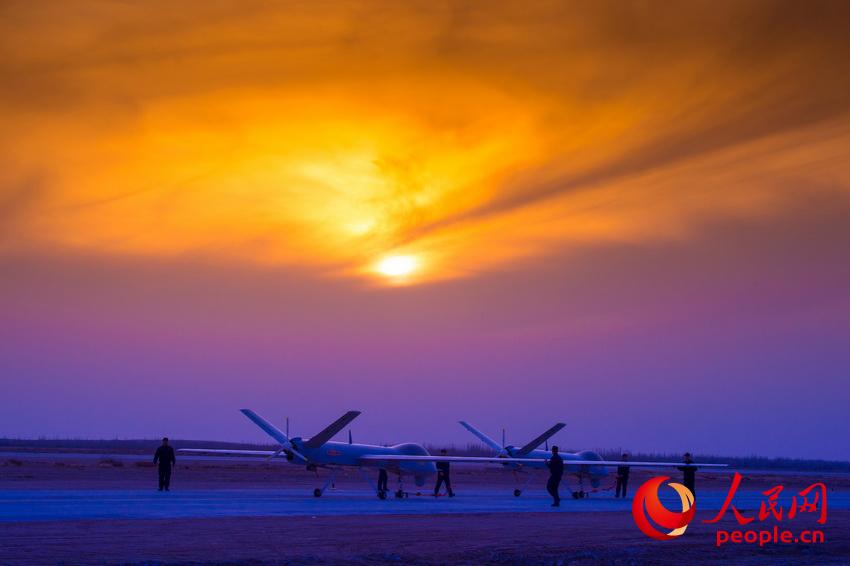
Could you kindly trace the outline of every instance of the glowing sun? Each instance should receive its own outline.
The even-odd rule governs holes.
[[[415,272],[418,266],[418,262],[415,257],[406,255],[396,255],[387,257],[379,262],[376,268],[379,273],[387,277],[394,278],[403,278],[408,276]]]

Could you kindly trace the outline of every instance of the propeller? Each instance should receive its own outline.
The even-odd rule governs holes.
[[[284,446],[284,444],[281,444],[278,450],[271,455],[267,457],[267,461],[277,457],[288,449],[293,453],[296,452],[290,448],[292,448],[291,442],[288,442],[289,446]],[[285,419],[285,433],[288,440],[289,437],[289,419],[288,415]]]
[[[288,446],[285,446],[282,442],[279,446],[279,449],[265,459],[270,460],[277,457],[291,447],[291,443],[288,442]],[[288,415],[285,419],[285,433],[287,440],[289,437],[289,419]]]
[[[281,454],[279,453],[285,452],[292,455],[299,460],[306,463],[307,462],[307,458],[297,450],[291,442],[289,442],[285,445],[282,445],[280,449],[272,456],[273,458]]]
[[[267,457],[267,460],[270,460],[279,456],[283,453],[287,453],[287,457],[291,454],[296,458],[304,462],[307,462],[307,458],[298,451],[294,446],[291,441],[287,440],[285,443],[281,443],[278,449],[274,453]]]
[[[290,440],[289,436],[264,419],[253,411],[249,409],[241,409],[240,411],[248,418],[279,443],[278,448],[268,459],[274,458],[285,452],[288,459],[291,455],[306,463],[308,459],[298,451]]]

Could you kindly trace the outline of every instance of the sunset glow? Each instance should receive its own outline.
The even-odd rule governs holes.
[[[510,435],[531,437],[563,419],[575,447],[642,446],[648,450],[715,449],[724,437],[751,455],[757,436],[778,453],[790,446],[822,456],[839,448],[805,445],[810,438],[846,437],[850,343],[850,221],[850,3],[837,1],[537,2],[185,2],[5,1],[0,4],[0,362],[4,394],[15,401],[1,411],[2,435],[144,435],[154,429],[169,402],[170,435],[202,439],[225,411],[255,403],[259,413],[309,420],[356,407],[382,443],[402,430],[421,440],[464,439],[456,421],[467,416],[493,431],[523,421]],[[633,426],[663,406],[665,423],[652,430]],[[823,421],[794,418],[804,398]],[[221,424],[222,438],[242,424]]]
[[[390,256],[380,262],[377,269],[382,275],[393,278],[399,278],[406,277],[412,274],[418,267],[416,259],[410,256]]]
[[[668,43],[656,64],[594,47],[605,38],[604,29],[584,29],[583,18],[566,17],[556,26],[547,25],[562,12],[556,4],[527,11],[506,7],[471,13],[469,27],[455,31],[453,47],[441,50],[439,30],[451,17],[451,8],[412,12],[395,5],[370,32],[356,36],[357,50],[344,39],[355,10],[345,7],[330,15],[315,9],[229,13],[202,5],[190,16],[172,12],[185,33],[148,36],[170,10],[118,4],[92,4],[84,17],[62,4],[41,5],[36,12],[19,3],[5,10],[20,22],[5,41],[13,48],[3,66],[19,80],[6,86],[3,185],[6,194],[27,193],[3,237],[8,247],[69,248],[92,253],[160,257],[198,255],[227,262],[301,267],[331,276],[361,277],[381,252],[398,246],[433,257],[417,282],[464,277],[594,242],[641,242],[684,238],[698,219],[769,214],[787,205],[784,187],[793,179],[814,181],[825,191],[843,190],[824,181],[846,175],[846,160],[822,161],[823,153],[846,156],[850,124],[845,118],[826,126],[815,120],[799,120],[796,127],[759,130],[758,123],[785,111],[765,100],[752,107],[750,97],[784,73],[809,70],[773,68],[774,78],[720,63],[683,34],[656,23]],[[132,17],[139,35],[116,33],[106,51],[94,42],[101,25]],[[712,73],[726,94],[709,101],[693,81]],[[587,92],[603,72],[621,81],[614,91]],[[806,91],[843,80],[832,73],[799,84]],[[283,37],[304,47],[285,56]],[[540,47],[569,36],[563,51]],[[748,109],[743,117],[728,115],[729,104]],[[695,7],[686,19],[701,22],[706,13]]]

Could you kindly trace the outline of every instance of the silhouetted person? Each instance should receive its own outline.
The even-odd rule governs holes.
[[[560,498],[558,490],[563,474],[564,468],[563,458],[558,453],[560,449],[556,446],[552,446],[552,455],[546,464],[550,472],[550,476],[547,482],[547,491],[553,498],[553,507],[558,507],[560,504]]]
[[[450,475],[450,461],[436,461],[437,475],[437,479],[434,491],[434,495],[437,496],[439,492],[441,485],[445,482],[446,489],[449,497],[455,497],[451,486]],[[443,449],[439,452],[443,456],[447,455],[447,450]]]
[[[683,458],[684,466],[678,467],[678,470],[683,471],[683,485],[689,489],[694,496],[696,495],[695,488],[695,474],[698,468],[699,467],[694,466],[692,457],[690,453],[685,453]]]
[[[616,486],[616,492],[615,497],[621,497],[625,498],[627,494],[627,486],[629,477],[630,469],[629,465],[622,465],[617,467]],[[621,459],[624,462],[628,460],[628,454],[623,453]]]
[[[379,494],[385,494],[388,490],[388,475],[386,469],[380,467],[378,477],[378,483],[377,487]]]
[[[169,491],[172,468],[176,463],[175,453],[173,448],[168,443],[168,437],[162,438],[162,445],[157,448],[153,459],[153,463],[158,465],[159,491]]]

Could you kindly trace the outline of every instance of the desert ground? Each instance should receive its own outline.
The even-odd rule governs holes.
[[[326,476],[281,462],[239,461],[223,458],[180,458],[169,494],[155,491],[156,471],[145,455],[0,452],[0,564],[331,564],[344,562],[366,564],[640,564],[723,563],[748,564],[850,564],[850,478],[845,474],[741,471],[745,478],[733,502],[744,515],[756,515],[765,490],[779,484],[785,486],[779,502],[788,509],[792,495],[818,480],[828,486],[828,521],[818,526],[812,514],[776,522],[756,520],[757,529],[823,529],[824,544],[715,544],[717,529],[730,530],[740,528],[730,513],[716,525],[701,522],[716,515],[730,486],[731,472],[700,472],[697,489],[697,516],[684,535],[673,541],[653,541],[636,528],[631,512],[631,499],[615,500],[607,481],[586,500],[565,499],[560,509],[552,509],[544,489],[545,477],[540,471],[521,478],[528,483],[519,499],[512,496],[516,479],[509,473],[493,468],[454,466],[455,498],[428,496],[430,485],[420,488],[407,483],[408,498],[379,501],[359,473],[352,471],[338,476],[335,486],[319,498],[312,497],[312,489],[323,484]],[[632,471],[630,496],[643,481],[658,471]]]

